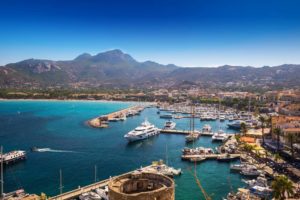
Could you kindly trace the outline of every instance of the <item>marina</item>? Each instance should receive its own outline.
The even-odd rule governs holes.
[[[235,190],[248,184],[243,179],[255,178],[262,174],[273,176],[273,170],[267,166],[262,166],[256,161],[251,161],[246,153],[237,148],[236,130],[229,129],[227,125],[233,122],[227,119],[223,122],[195,120],[191,127],[191,118],[173,119],[174,124],[170,123],[169,119],[161,118],[157,114],[158,109],[152,106],[143,108],[135,118],[130,117],[117,123],[110,122],[110,129],[93,129],[85,125],[78,126],[78,132],[73,133],[63,132],[65,137],[73,141],[72,146],[64,145],[53,146],[53,140],[50,144],[44,141],[43,146],[39,143],[30,143],[25,146],[20,146],[16,148],[32,150],[32,152],[26,153],[27,161],[12,165],[5,173],[5,179],[9,179],[8,172],[24,165],[26,171],[33,169],[37,166],[44,165],[40,161],[44,159],[56,159],[69,160],[65,163],[61,162],[55,167],[63,168],[63,183],[59,188],[63,187],[63,191],[71,191],[62,194],[67,196],[58,196],[58,189],[47,189],[46,185],[41,183],[33,188],[25,184],[24,188],[30,193],[44,192],[54,198],[77,198],[81,199],[92,198],[98,198],[106,188],[111,175],[112,179],[133,169],[137,172],[155,173],[173,177],[177,185],[175,195],[179,200],[200,198],[194,191],[198,188],[189,172],[189,167],[195,167],[195,171],[200,171],[199,176],[201,180],[215,178],[217,182],[203,182],[205,188],[210,194],[214,191],[224,191],[219,194],[217,199],[224,197],[232,190],[228,187],[223,187],[229,177]],[[97,164],[98,172],[93,181],[88,179],[92,166],[83,163],[79,164],[73,161],[86,159],[85,157]],[[219,130],[223,130],[226,137],[218,142],[213,142],[213,137]],[[160,161],[148,167],[141,167],[141,165],[147,166],[146,161],[156,160],[165,158],[172,168]],[[56,162],[48,162],[44,166],[46,174],[36,174],[37,177],[46,177],[50,173],[54,173],[46,169]],[[196,132],[201,137],[187,144],[185,136],[189,136]],[[63,103],[62,105],[71,111],[80,104],[73,102],[69,104]],[[79,103],[88,108],[93,107],[94,114],[89,112],[89,116],[95,115],[97,103],[89,104]],[[118,110],[125,110],[121,106],[133,108],[131,104],[113,103],[110,106],[120,106]],[[125,136],[133,132],[139,139],[129,140]],[[26,179],[26,173],[19,177],[25,183],[32,180],[32,176]],[[13,191],[20,188],[10,186],[6,180],[5,188],[11,188],[7,191]],[[262,189],[254,184],[251,189],[257,191],[257,196]],[[48,180],[47,185],[59,187],[55,181]],[[241,167],[240,162],[244,162],[245,159],[250,167]],[[80,113],[78,121],[84,121],[85,116]],[[150,128],[154,128],[157,132],[151,136]],[[81,174],[78,178],[71,175],[75,172]],[[17,112],[17,116],[22,115],[23,110]],[[115,113],[104,111],[102,117],[107,113]],[[86,151],[85,144],[90,144]],[[39,157],[39,164],[34,160]],[[56,130],[61,130],[60,124]],[[78,185],[88,185],[79,188]],[[122,166],[120,171],[117,166]],[[217,188],[218,182],[222,183]],[[196,167],[193,163],[199,163]],[[138,137],[144,135],[148,137]],[[184,162],[186,160],[191,162]]]
[[[174,178],[177,185],[175,195],[177,200],[194,199],[201,198],[196,185],[193,176],[188,172],[188,168],[193,165],[181,161],[181,149],[185,147],[192,147],[192,144],[186,144],[184,137],[174,134],[162,134],[145,140],[132,143],[128,143],[124,135],[138,126],[146,119],[159,128],[163,128],[167,119],[161,119],[156,113],[158,108],[146,108],[140,114],[126,120],[115,123],[111,122],[108,129],[97,129],[91,128],[83,123],[87,119],[98,115],[101,110],[100,116],[111,112],[107,109],[120,110],[133,106],[129,103],[120,103],[110,102],[106,103],[90,102],[25,102],[11,102],[2,102],[2,112],[6,113],[2,121],[0,132],[7,151],[15,149],[27,150],[27,161],[12,165],[4,171],[5,192],[15,191],[20,188],[18,183],[22,183],[22,187],[29,193],[39,194],[43,192],[48,196],[54,197],[59,194],[59,168],[63,173],[63,192],[71,191],[78,188],[78,185],[89,185],[94,183],[94,165],[98,166],[97,180],[106,180],[109,176],[113,177],[147,165],[155,160],[168,158],[168,163],[176,169],[181,168],[182,175]],[[212,169],[210,162],[218,162],[211,159],[211,161],[202,163],[196,170],[207,172],[198,174],[201,179],[218,179],[220,183],[219,188],[209,182],[204,183],[204,186],[209,193],[215,193],[218,189],[220,198],[231,190],[221,185],[227,182],[227,176],[231,177],[233,187],[237,188],[243,183],[238,174],[231,174],[228,164],[215,165]],[[201,137],[194,145],[214,148],[220,145],[212,143],[210,137]],[[189,130],[189,121],[187,117],[180,119],[173,119],[178,130]],[[201,130],[207,122],[203,123],[199,120],[195,120],[195,129]],[[13,119],[16,124],[33,124],[22,128],[11,125],[9,119]],[[218,129],[216,122],[209,122],[214,132]],[[43,151],[30,152],[31,148],[36,146]],[[6,136],[2,136],[7,133],[16,135],[13,140]],[[27,114],[34,106],[38,110]],[[226,121],[221,127],[226,130]],[[22,135],[26,131],[26,141]],[[39,136],[43,136],[43,141],[39,141]],[[234,132],[228,129],[229,134]],[[217,166],[218,173],[214,170]]]

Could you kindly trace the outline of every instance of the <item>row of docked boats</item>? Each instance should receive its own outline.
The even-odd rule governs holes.
[[[243,176],[250,179],[246,180],[244,178],[243,182],[246,183],[246,187],[242,189],[248,192],[248,196],[251,196],[250,200],[251,199],[267,199],[271,196],[272,190],[270,187],[269,181],[266,177],[263,171],[257,169],[255,166],[248,163],[243,163],[239,164],[235,164],[230,167],[231,171],[237,172],[241,174]],[[239,193],[235,194],[230,193],[227,197],[228,200],[243,199],[241,198],[237,198]]]
[[[262,172],[264,171],[259,170],[253,165],[251,165],[246,163],[243,163],[239,164],[235,164],[230,166],[230,170],[234,172],[238,172],[242,175],[248,177],[256,177],[264,173]]]
[[[105,188],[98,188],[94,190],[88,192],[82,193],[79,197],[80,200],[107,200],[109,199],[108,194],[108,186],[103,187]]]

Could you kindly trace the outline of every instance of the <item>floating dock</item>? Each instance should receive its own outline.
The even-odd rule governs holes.
[[[183,130],[177,130],[173,129],[175,130],[165,129],[160,129],[160,133],[167,134],[179,134],[184,135],[188,135],[193,131]]]
[[[182,155],[182,160],[188,160],[200,158],[211,159],[217,159],[219,157],[224,157],[229,154],[204,154],[202,155]],[[230,154],[230,157],[233,158],[240,158],[241,154]]]

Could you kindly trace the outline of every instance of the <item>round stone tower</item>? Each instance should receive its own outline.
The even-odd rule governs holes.
[[[128,174],[114,178],[110,181],[108,185],[109,191],[109,199],[112,200],[174,200],[175,196],[174,181],[170,178],[161,174],[149,173],[133,172],[135,173]]]

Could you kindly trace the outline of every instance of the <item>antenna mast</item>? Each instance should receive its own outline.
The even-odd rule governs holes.
[[[96,184],[97,180],[97,165],[95,165],[95,168],[94,171],[95,169],[94,174],[94,180]]]

